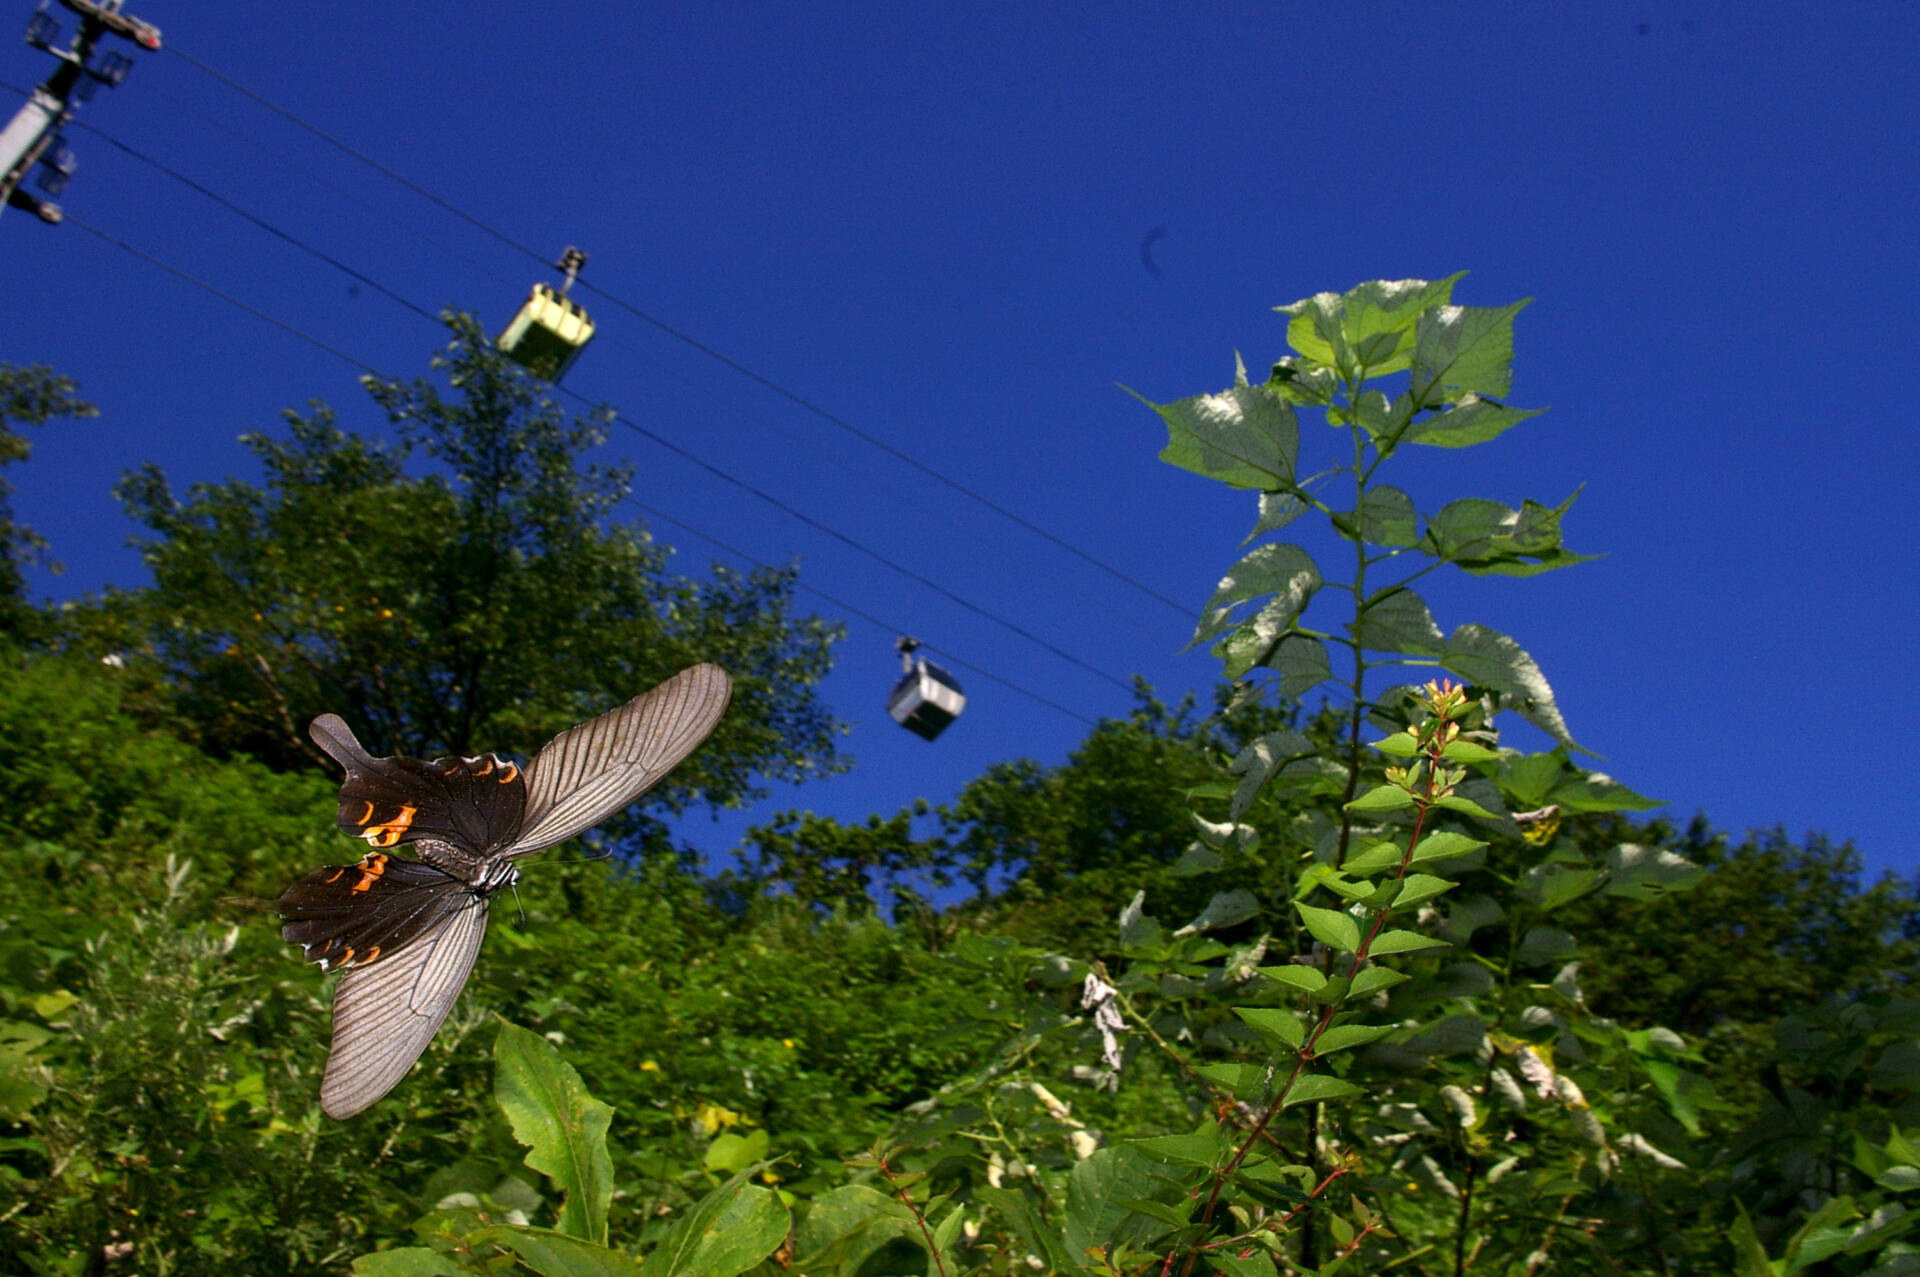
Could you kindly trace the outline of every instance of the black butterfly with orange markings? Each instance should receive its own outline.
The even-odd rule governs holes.
[[[718,665],[691,667],[618,708],[559,734],[543,747],[524,771],[495,755],[434,760],[369,756],[340,717],[322,714],[308,728],[312,739],[347,770],[340,794],[338,825],[376,848],[356,865],[323,867],[292,885],[279,898],[283,937],[325,968],[343,970],[335,995],[332,1042],[321,1090],[322,1109],[335,1118],[350,1117],[378,1101],[405,1075],[444,1021],[467,979],[484,935],[490,896],[518,880],[513,862],[585,831],[633,802],[696,748],[716,726],[730,696],[731,680]],[[422,859],[404,859],[387,852],[400,843],[412,843]]]

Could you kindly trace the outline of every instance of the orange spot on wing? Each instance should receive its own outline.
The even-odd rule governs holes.
[[[366,804],[366,809],[363,813],[355,822],[363,825],[373,820],[375,810],[375,806],[371,801],[363,800]]]
[[[499,784],[509,784],[519,776],[519,770],[515,764],[509,762],[505,764],[503,773],[499,778]]]
[[[335,872],[324,880],[327,885],[335,882],[339,879],[348,871],[343,867],[335,870]]]
[[[383,875],[389,858],[384,855],[373,855],[364,860],[360,867],[363,877],[352,888],[352,892],[363,892],[369,890],[375,881]]]
[[[349,946],[339,960],[340,964],[344,966],[351,964],[355,950]]]
[[[381,946],[373,946],[361,960],[362,964],[366,964],[371,963],[377,959],[381,951]]]
[[[370,825],[363,831],[363,835],[372,846],[386,848],[396,845],[410,826],[417,812],[415,807],[403,806],[392,820],[378,824]]]
[[[476,777],[488,775],[493,768],[495,760],[492,755],[486,755],[481,761],[481,766],[473,773]]]

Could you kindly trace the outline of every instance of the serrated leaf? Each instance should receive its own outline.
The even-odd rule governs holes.
[[[607,1212],[612,1193],[612,1165],[605,1140],[613,1109],[588,1093],[578,1074],[547,1039],[517,1025],[503,1022],[495,1046],[495,1099],[509,1120],[515,1139],[529,1148],[524,1164],[548,1176],[566,1195],[556,1224],[558,1231],[604,1245],[607,1234]]]
[[[1377,957],[1399,953],[1417,952],[1432,949],[1450,947],[1449,942],[1408,930],[1391,929],[1383,931],[1376,936],[1368,952],[1369,957]]]
[[[1138,892],[1120,914],[1118,921],[1120,942],[1123,949],[1149,947],[1161,944],[1163,937],[1161,925],[1143,910],[1145,891]]]
[[[1474,623],[1460,626],[1448,637],[1441,664],[1476,685],[1500,693],[1514,711],[1565,745],[1576,748],[1558,708],[1551,688],[1534,659],[1509,637]]]
[[[1527,299],[1501,307],[1435,306],[1420,314],[1411,361],[1411,393],[1422,407],[1455,402],[1469,392],[1498,398],[1507,394],[1511,386],[1512,334],[1514,318],[1532,299]]]
[[[1652,900],[1669,893],[1688,890],[1695,886],[1705,877],[1706,869],[1666,849],[1621,843],[1608,852],[1606,894],[1638,900]]]
[[[1436,863],[1465,855],[1484,847],[1486,843],[1456,832],[1443,830],[1426,835],[1414,847],[1411,863],[1415,865]]]
[[[1440,655],[1445,649],[1445,640],[1424,600],[1413,590],[1395,585],[1376,594],[1363,603],[1355,626],[1349,627],[1362,647],[1369,650],[1430,656]]]
[[[1258,898],[1243,888],[1213,894],[1202,912],[1186,925],[1178,930],[1174,935],[1182,936],[1235,925],[1257,915],[1260,909]]]
[[[1283,1107],[1289,1108],[1302,1103],[1342,1099],[1364,1093],[1360,1087],[1344,1080],[1323,1074],[1303,1074],[1297,1078],[1287,1095]]]
[[[1228,766],[1229,774],[1239,778],[1230,814],[1235,821],[1242,818],[1274,775],[1294,759],[1313,755],[1316,747],[1303,733],[1292,729],[1284,729],[1261,736],[1243,747]]]
[[[1318,968],[1296,963],[1259,968],[1259,973],[1266,978],[1287,986],[1311,993],[1325,986],[1327,978]]]
[[[1394,1032],[1397,1026],[1389,1025],[1339,1025],[1328,1029],[1315,1041],[1314,1048],[1316,1057],[1328,1055],[1338,1051],[1373,1042]]]
[[[1262,491],[1258,498],[1258,512],[1256,524],[1240,544],[1244,545],[1267,533],[1286,526],[1310,508],[1306,502],[1292,491]]]
[[[1324,293],[1275,309],[1289,316],[1288,344],[1303,356],[1352,374],[1364,369],[1371,376],[1385,375],[1409,367],[1422,313],[1447,301],[1460,273],[1442,280],[1367,281],[1344,294]]]
[[[1270,543],[1255,547],[1230,568],[1203,609],[1202,616],[1185,650],[1209,641],[1233,627],[1238,605],[1255,598],[1273,596],[1248,624],[1271,643],[1295,622],[1323,580],[1311,556],[1301,547],[1288,543]]]
[[[1529,418],[1542,414],[1545,409],[1516,409],[1469,392],[1448,410],[1414,422],[1402,438],[1409,443],[1452,448],[1474,445],[1494,438]]]
[[[1333,523],[1342,534],[1375,545],[1391,548],[1405,548],[1417,545],[1419,538],[1418,515],[1411,498],[1402,490],[1385,484],[1365,491],[1358,509],[1333,514]]]
[[[1339,952],[1351,953],[1357,950],[1360,940],[1360,932],[1357,920],[1345,912],[1306,905],[1296,901],[1294,905],[1309,933],[1329,947]]]
[[[1284,697],[1297,698],[1332,677],[1330,660],[1324,644],[1320,639],[1299,634],[1288,634],[1281,639],[1262,663],[1280,674],[1279,691]]]
[[[1260,1034],[1290,1050],[1299,1048],[1305,1042],[1305,1031],[1295,1012],[1284,1008],[1235,1007],[1234,1012],[1244,1022]]]
[[[1277,391],[1264,384],[1233,387],[1219,393],[1195,396],[1161,406],[1135,394],[1157,412],[1168,427],[1169,439],[1159,458],[1170,464],[1236,487],[1281,491],[1292,486],[1298,452],[1298,427],[1293,408]]]
[[[1523,897],[1544,911],[1550,911],[1590,893],[1600,885],[1604,876],[1601,870],[1553,863],[1534,865],[1522,876],[1521,887]]]

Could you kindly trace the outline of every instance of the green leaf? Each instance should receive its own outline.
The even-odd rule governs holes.
[[[1240,1019],[1257,1032],[1290,1050],[1299,1048],[1305,1042],[1305,1032],[1295,1012],[1284,1008],[1235,1007],[1234,1012]]]
[[[1218,1063],[1198,1066],[1196,1070],[1200,1075],[1214,1082],[1235,1096],[1251,1100],[1258,1097],[1264,1088],[1268,1071],[1264,1066],[1246,1063]]]
[[[788,1210],[773,1191],[747,1182],[759,1166],[742,1170],[694,1204],[675,1222],[666,1239],[648,1255],[643,1270],[645,1277],[732,1277],[760,1263],[785,1241],[790,1225]]]
[[[1284,527],[1310,508],[1306,501],[1292,491],[1262,491],[1258,498],[1258,517],[1254,527],[1240,544],[1244,545],[1266,533]]]
[[[1349,628],[1361,646],[1369,650],[1432,656],[1439,656],[1445,650],[1445,640],[1424,600],[1412,590],[1401,586],[1393,586],[1376,593],[1362,604],[1355,626]]]
[[[1494,438],[1529,418],[1543,413],[1545,409],[1515,409],[1470,392],[1448,410],[1415,422],[1403,437],[1406,442],[1450,448],[1474,445]]]
[[[1465,740],[1455,740],[1442,747],[1441,757],[1446,761],[1464,764],[1473,764],[1495,762],[1501,757],[1498,752]]]
[[[1446,301],[1463,272],[1438,281],[1410,280],[1365,282],[1343,295],[1325,293],[1274,309],[1289,316],[1288,343],[1299,354],[1352,375],[1363,366],[1369,375],[1386,375],[1409,367],[1420,320],[1425,311]]]
[[[1541,806],[1550,800],[1570,812],[1644,811],[1664,805],[1663,801],[1644,796],[1600,773],[1590,773],[1555,786],[1547,797],[1531,806]]]
[[[1419,315],[1411,364],[1411,392],[1420,406],[1436,406],[1443,402],[1455,402],[1470,393],[1499,398],[1511,388],[1512,333],[1514,317],[1532,300],[1527,299],[1501,307],[1438,306]]]
[[[1436,863],[1466,855],[1486,846],[1486,843],[1456,832],[1444,830],[1425,835],[1412,851],[1411,863],[1415,865]]]
[[[730,1174],[750,1166],[765,1162],[768,1156],[769,1136],[765,1129],[756,1129],[744,1135],[725,1133],[715,1136],[708,1146],[704,1158],[704,1169]]]
[[[1378,786],[1346,805],[1347,810],[1358,812],[1384,812],[1404,809],[1414,804],[1413,796],[1399,786],[1384,784]]]
[[[1185,650],[1215,638],[1234,625],[1237,605],[1257,597],[1274,596],[1249,623],[1271,644],[1296,620],[1320,586],[1322,578],[1310,555],[1301,547],[1286,543],[1269,543],[1256,547],[1231,567],[1204,608],[1202,618]]]
[[[1315,754],[1315,745],[1302,733],[1293,729],[1283,729],[1262,736],[1242,748],[1229,765],[1228,774],[1240,777],[1230,812],[1232,820],[1239,821],[1252,806],[1262,789],[1288,762]]]
[[[1364,847],[1345,862],[1343,869],[1348,873],[1362,877],[1370,876],[1388,870],[1397,870],[1405,857],[1403,849],[1394,842],[1377,842]]]
[[[1521,882],[1521,895],[1544,911],[1549,911],[1584,896],[1597,888],[1604,878],[1601,869],[1581,868],[1554,863],[1534,865],[1524,875]]]
[[[524,1163],[548,1176],[566,1194],[557,1224],[558,1231],[604,1245],[607,1234],[607,1211],[612,1191],[612,1166],[605,1139],[613,1109],[589,1095],[577,1073],[546,1039],[517,1025],[503,1022],[495,1046],[495,1099],[508,1118],[515,1138],[530,1149]]]
[[[1180,1190],[1165,1162],[1150,1155],[1137,1144],[1125,1143],[1102,1148],[1077,1163],[1067,1177],[1066,1212],[1064,1227],[1066,1250],[1073,1255],[1085,1255],[1089,1250],[1121,1241],[1142,1247],[1170,1230],[1165,1221],[1132,1209],[1129,1202],[1170,1196]]]
[[[1360,1087],[1344,1080],[1324,1074],[1314,1074],[1303,1073],[1296,1080],[1286,1097],[1283,1107],[1289,1108],[1299,1104],[1347,1098],[1364,1093]]]
[[[1134,394],[1160,415],[1168,427],[1169,442],[1159,455],[1164,462],[1237,487],[1279,491],[1292,487],[1298,452],[1298,424],[1292,407],[1278,392],[1266,385],[1232,387],[1220,393],[1190,397],[1163,406]]]
[[[1260,908],[1258,899],[1250,892],[1243,889],[1233,889],[1228,891],[1215,893],[1201,913],[1185,926],[1176,931],[1176,936],[1200,933],[1217,928],[1233,926],[1257,915]]]
[[[1325,986],[1327,978],[1318,968],[1298,963],[1280,965],[1259,968],[1259,972],[1262,976],[1275,982],[1310,993]]]
[[[795,1271],[809,1273],[858,1274],[870,1262],[883,1264],[898,1249],[916,1275],[930,1266],[919,1228],[911,1212],[898,1200],[868,1185],[843,1185],[815,1198],[794,1234]],[[1010,1192],[1016,1212],[1023,1203],[1018,1192]],[[909,1245],[917,1258],[904,1253]],[[1018,1220],[1008,1219],[1019,1232]],[[996,1193],[1009,1190],[985,1190]]]
[[[1408,930],[1390,929],[1378,933],[1368,951],[1368,957],[1377,957],[1399,953],[1419,952],[1430,949],[1450,947],[1449,942]]]
[[[1419,540],[1418,516],[1410,496],[1398,488],[1382,485],[1365,491],[1358,510],[1337,513],[1333,517],[1334,525],[1345,535],[1371,544],[1393,548],[1413,547]]]
[[[1315,1041],[1314,1050],[1316,1057],[1328,1055],[1338,1051],[1373,1042],[1394,1032],[1397,1026],[1391,1025],[1339,1025],[1328,1029]]]
[[[1692,889],[1705,877],[1706,870],[1683,857],[1666,849],[1621,843],[1608,852],[1606,894],[1638,900],[1652,900],[1669,893]]]
[[[1351,953],[1357,950],[1361,939],[1358,922],[1345,912],[1305,905],[1296,901],[1294,905],[1308,931],[1317,939],[1338,952]]]
[[[1222,1163],[1232,1153],[1223,1131],[1211,1121],[1206,1121],[1192,1132],[1185,1134],[1154,1137],[1127,1141],[1126,1146],[1132,1147],[1155,1160],[1212,1168]]]
[[[622,1252],[593,1244],[563,1233],[537,1228],[497,1225],[469,1235],[468,1242],[475,1248],[494,1245],[513,1252],[525,1266],[543,1277],[641,1277],[642,1265]],[[731,1277],[742,1269],[731,1268],[725,1271],[698,1269],[700,1277]]]
[[[351,1268],[356,1277],[459,1277],[468,1271],[451,1257],[427,1247],[399,1247],[362,1255],[353,1260]]]
[[[1279,690],[1284,697],[1297,698],[1332,677],[1330,660],[1323,642],[1319,639],[1299,634],[1288,634],[1282,638],[1265,660],[1263,665],[1280,673]]]
[[[1455,888],[1458,883],[1431,875],[1414,873],[1402,878],[1399,892],[1392,901],[1394,909],[1410,908]]]
[[[1369,966],[1361,971],[1352,979],[1348,994],[1349,1000],[1356,1001],[1401,983],[1411,978],[1408,974],[1391,968],[1376,966]]]
[[[973,1199],[983,1207],[996,1213],[1023,1243],[1028,1252],[1042,1257],[1044,1271],[1063,1273],[1079,1273],[1083,1268],[1066,1255],[1059,1227],[1041,1218],[1026,1195],[1015,1189],[986,1187],[973,1189]],[[800,1272],[818,1272],[818,1265],[795,1265]]]
[[[1468,624],[1458,627],[1448,639],[1441,663],[1473,684],[1501,694],[1507,706],[1566,746],[1575,746],[1555,702],[1553,691],[1533,658],[1508,637],[1481,625]]]

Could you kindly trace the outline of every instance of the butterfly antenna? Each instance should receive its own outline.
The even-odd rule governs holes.
[[[524,930],[526,925],[526,918],[523,903],[519,895],[516,879],[511,885],[515,901],[518,916],[516,925],[518,929]]]

